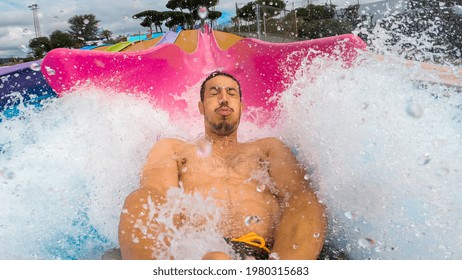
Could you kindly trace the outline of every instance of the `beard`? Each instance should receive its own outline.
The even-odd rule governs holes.
[[[223,136],[227,136],[231,134],[236,131],[239,124],[240,114],[238,119],[235,123],[231,123],[224,117],[220,120],[218,122],[210,120],[208,117],[205,117],[206,123],[207,121],[209,125],[213,132],[217,135]]]
[[[225,136],[229,135],[233,132],[235,131],[235,125],[230,124],[227,120],[224,120],[217,124],[213,123],[210,123],[213,130],[217,135]]]

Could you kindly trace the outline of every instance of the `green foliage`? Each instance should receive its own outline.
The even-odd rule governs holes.
[[[68,21],[70,28],[69,33],[76,39],[82,41],[86,41],[98,39],[98,24],[100,21],[96,19],[95,15],[91,14],[86,14],[84,15],[78,15],[71,17]]]
[[[109,30],[103,30],[101,33],[101,37],[102,35],[105,39],[107,41],[111,40],[111,38],[113,34],[113,32]]]
[[[258,0],[249,2],[240,8],[237,9],[237,17],[247,21],[256,21],[256,4],[260,4],[260,18],[264,18],[262,17],[269,18],[274,17],[280,14],[281,10],[285,10],[285,2],[282,0]]]
[[[158,28],[162,33],[162,26],[163,22],[167,19],[167,15],[162,12],[161,12],[154,10],[147,10],[136,14],[131,17],[136,18],[141,18],[143,19],[140,25],[144,27],[148,27],[148,28],[152,29],[152,25],[154,25],[156,29],[156,32],[158,32]]]
[[[187,9],[192,15],[192,13],[196,13],[197,15],[197,9],[198,11],[199,7],[204,6],[208,8],[216,6],[218,4],[219,0],[205,0],[207,1],[201,0],[169,0],[165,6],[169,9],[174,10],[178,9],[183,10]]]
[[[162,29],[161,27],[163,23],[170,28],[179,25],[189,28],[193,28],[195,20],[199,20],[197,12],[200,6],[204,6],[208,8],[216,6],[220,0],[169,0],[165,6],[172,11],[163,11],[163,12],[151,10],[144,11],[134,15],[133,18],[142,18],[141,26],[150,28],[154,24],[157,32],[158,27],[162,33]],[[218,19],[223,14],[218,11],[209,11],[208,18],[212,20]]]
[[[351,33],[352,28],[350,24],[340,22],[340,21],[333,19],[319,19],[321,20],[316,20],[308,22],[301,26],[298,32],[299,37],[303,37],[311,39],[326,37],[331,36],[335,36],[348,33]]]
[[[297,9],[297,16],[303,18],[304,21],[312,21],[326,19],[331,19],[334,17],[335,13],[335,6],[331,5],[327,6],[323,5],[314,5],[310,4],[305,8],[301,8]]]
[[[167,12],[162,12],[167,16],[166,20],[165,25],[170,28],[171,28],[177,25],[186,26],[193,26],[194,22],[194,19],[191,14],[177,11],[165,11]]]
[[[256,19],[255,2],[248,2],[248,3],[241,7],[242,8],[237,9],[237,17],[247,21],[255,21]]]
[[[423,59],[425,60],[430,59],[436,61],[447,59],[461,58],[462,40],[461,34],[462,26],[462,15],[455,13],[452,7],[462,4],[460,0],[448,0],[444,1],[438,0],[409,0],[405,11],[388,18],[380,23],[381,27],[388,31],[391,36],[387,43],[394,46],[400,46],[400,48],[407,58]],[[422,57],[422,54],[428,54],[431,53],[431,57]]]
[[[353,5],[343,10],[343,13],[340,18],[335,18],[336,12],[336,5],[309,5],[305,8],[297,9],[297,16],[303,19],[298,30],[298,37],[313,39],[350,33],[355,29],[358,22],[359,15],[358,14],[359,5]]]
[[[33,49],[32,50],[32,55],[35,59],[39,59],[43,58],[46,53],[52,49],[50,41],[51,40],[47,37],[36,37],[38,38],[31,39],[29,43],[29,48]]]
[[[218,11],[209,11],[208,16],[209,19],[212,20],[212,21],[217,19],[221,17],[222,16],[222,12]]]
[[[63,32],[59,30],[56,30],[51,34],[49,39],[51,48],[53,49],[56,48],[70,48],[74,47],[75,43],[75,41],[72,36],[68,33]]]

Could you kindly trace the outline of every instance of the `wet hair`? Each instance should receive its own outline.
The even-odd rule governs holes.
[[[215,71],[211,73],[203,82],[200,89],[200,99],[202,102],[204,101],[205,87],[206,82],[215,77],[220,76],[224,76],[229,78],[236,82],[238,85],[239,93],[239,97],[241,101],[242,99],[242,92],[240,84],[238,80],[233,76],[232,75],[225,72],[217,71]]]

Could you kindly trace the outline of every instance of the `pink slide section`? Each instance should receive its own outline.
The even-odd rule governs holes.
[[[355,59],[358,49],[366,49],[366,44],[358,37],[351,34],[292,43],[269,43],[254,39],[242,39],[226,50],[220,49],[211,29],[206,27],[204,32],[198,31],[198,42],[196,50],[191,53],[185,52],[175,44],[163,44],[145,51],[120,53],[112,53],[84,50],[56,49],[48,53],[42,64],[42,71],[52,88],[60,95],[70,92],[78,87],[90,85],[97,88],[108,89],[129,94],[151,95],[160,107],[167,110],[172,114],[177,114],[188,107],[185,101],[177,98],[189,88],[196,85],[212,72],[216,70],[224,71],[236,77],[240,81],[245,107],[256,107],[270,114],[274,110],[275,100],[268,100],[275,94],[284,90],[303,59],[311,60],[321,55],[329,55],[342,60],[349,64]]]

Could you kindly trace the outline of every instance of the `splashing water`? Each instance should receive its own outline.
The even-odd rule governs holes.
[[[166,231],[157,237],[158,242],[162,247],[161,254],[155,257],[159,259],[168,259],[173,258],[177,260],[182,259],[200,259],[206,253],[212,251],[221,251],[226,252],[230,251],[230,247],[219,233],[217,229],[221,219],[220,211],[211,198],[203,198],[199,193],[191,194],[185,194],[181,188],[172,188],[167,193],[167,202],[160,207],[150,204],[149,213],[151,217],[156,215],[156,221],[165,225]],[[187,219],[177,228],[174,224],[175,215],[187,213]],[[165,237],[171,241],[169,247],[165,242]]]
[[[294,77],[294,81],[280,97],[280,117],[277,126],[260,128],[247,121],[241,123],[239,136],[241,141],[268,136],[282,136],[308,171],[308,177],[326,207],[329,225],[327,242],[353,259],[462,259],[462,194],[461,190],[462,142],[461,89],[425,81],[438,79],[435,73],[425,72],[417,63],[410,67],[394,59],[378,60],[369,52],[359,56],[360,64],[346,69],[338,62],[320,59],[301,67]],[[150,148],[161,137],[177,137],[193,141],[203,129],[200,114],[188,116],[189,121],[169,119],[167,113],[156,108],[148,101],[124,95],[113,95],[89,90],[51,100],[38,111],[30,107],[22,108],[22,116],[0,122],[0,230],[0,259],[99,259],[104,251],[117,246],[117,227],[123,199],[138,186],[140,172]],[[180,258],[199,258],[206,243],[225,250],[223,242],[210,225],[210,240],[204,240],[204,235],[187,228],[172,232],[178,242],[164,253]],[[207,199],[182,193],[180,189],[169,194],[173,200],[182,202],[168,207],[198,206],[192,212],[207,216],[214,208],[206,203]],[[391,34],[376,26],[372,33],[373,51],[401,57],[404,52],[383,43]],[[198,87],[181,96],[196,108]],[[435,61],[427,45],[419,44],[419,52],[426,60]],[[161,209],[167,222],[170,213],[167,207]],[[220,215],[210,215],[213,225]],[[416,42],[412,36],[402,42]],[[183,239],[193,240],[188,244],[182,243]],[[452,70],[460,69],[447,62]],[[431,26],[428,32],[437,32]],[[424,44],[433,44],[429,38]],[[266,178],[256,176],[260,182]]]
[[[461,142],[461,123],[462,112],[458,106],[462,101],[459,89],[431,83],[420,84],[410,79],[414,70],[397,63],[380,62],[371,57],[364,57],[360,67],[344,69],[334,62],[319,61],[315,63],[318,67],[303,67],[297,74],[296,81],[282,96],[283,115],[281,121],[287,141],[297,148],[298,157],[308,168],[312,182],[318,190],[318,195],[328,209],[329,223],[328,242],[344,249],[353,259],[433,259],[460,258],[462,254],[460,249],[462,224],[458,222],[462,214],[460,184],[462,178],[459,167],[462,163],[460,152]],[[420,106],[421,112],[419,118],[407,112],[409,99]],[[370,246],[358,246],[357,241],[366,236],[378,241]],[[374,250],[374,244],[381,244],[394,250]],[[316,70],[315,80],[309,85],[304,77],[313,77]],[[322,67],[324,71],[320,73],[317,69]]]

